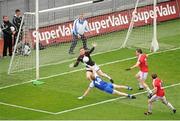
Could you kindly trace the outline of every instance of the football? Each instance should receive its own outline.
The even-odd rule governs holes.
[[[24,48],[24,56],[29,56],[31,52],[31,50],[29,46],[27,45],[25,45]]]
[[[15,30],[15,29],[12,25],[10,28],[13,33]]]
[[[83,57],[83,62],[86,63],[89,61],[89,58],[86,56]]]

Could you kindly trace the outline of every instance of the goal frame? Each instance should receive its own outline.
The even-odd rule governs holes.
[[[156,11],[157,4],[157,0],[153,0],[153,9],[154,13],[153,22],[153,32],[152,41],[150,46],[150,50],[151,52],[155,52],[159,50],[159,46],[157,38],[157,9]],[[129,37],[133,29],[134,23],[134,14],[138,13],[137,12],[138,4],[139,4],[139,0],[137,0],[135,4],[135,8],[133,12],[132,11],[132,16],[131,21],[129,26],[128,31],[126,35],[126,37],[121,47],[124,48],[126,47]]]

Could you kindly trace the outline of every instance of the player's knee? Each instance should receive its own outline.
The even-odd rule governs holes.
[[[135,78],[138,78],[138,75],[135,75]]]
[[[135,78],[140,79],[140,77],[137,73],[135,76]]]
[[[144,86],[144,84],[142,80],[140,80],[140,84]]]
[[[91,79],[90,76],[85,77],[89,80]]]
[[[91,80],[91,76],[89,75],[88,75],[85,77],[89,80]]]
[[[163,104],[167,105],[169,103],[166,101],[162,101]]]
[[[146,87],[147,86],[145,82],[144,83],[144,79],[143,81],[142,79],[140,83],[144,86]]]
[[[152,101],[150,100],[148,100],[148,104],[152,104]]]

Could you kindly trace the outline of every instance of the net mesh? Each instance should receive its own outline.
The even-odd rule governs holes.
[[[89,27],[92,33],[86,31],[88,49],[92,47],[91,43],[97,43],[98,47],[95,51],[95,54],[103,53],[114,50],[120,49],[126,37],[128,30],[132,17],[132,13],[135,8],[135,4],[137,0],[115,0],[111,1],[106,1],[102,3],[92,4],[94,5],[89,4],[84,6],[79,6],[71,8],[66,9],[47,12],[39,14],[40,33],[38,35],[40,39],[40,77],[43,78],[43,77],[70,71],[68,64],[79,55],[79,48],[82,47],[82,41],[79,39],[73,55],[68,54],[72,39],[71,30],[73,25],[72,22],[74,20],[81,14],[79,13],[84,13],[84,17],[87,18]],[[11,73],[19,72],[21,75],[26,74],[26,78],[31,79],[35,78],[36,53],[35,52],[35,36],[37,36],[35,32],[35,14],[25,13],[24,16],[24,23],[22,27],[22,40],[19,40],[15,49],[14,57],[10,66],[9,71]],[[148,21],[142,20],[141,24],[137,22],[134,22],[133,28],[128,38],[126,45],[126,47],[138,47],[142,48],[149,49],[152,41],[153,31],[153,19],[149,19]],[[153,7],[153,0],[139,0],[137,12],[140,17],[135,19],[137,21],[136,19],[143,19],[141,13],[143,11],[150,11]],[[161,44],[164,49],[171,47],[173,45],[165,44]],[[61,69],[51,69],[53,68],[60,65]],[[164,0],[160,0],[159,2],[165,1]],[[105,31],[102,30],[105,29]]]

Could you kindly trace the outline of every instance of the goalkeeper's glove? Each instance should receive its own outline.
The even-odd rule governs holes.
[[[95,47],[97,46],[97,43],[92,43],[92,46]]]

